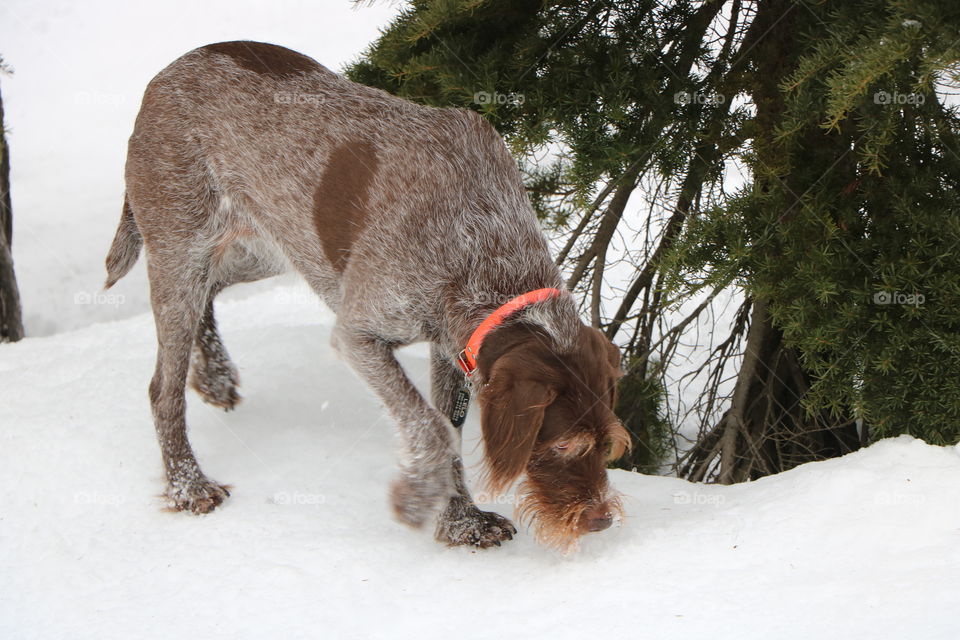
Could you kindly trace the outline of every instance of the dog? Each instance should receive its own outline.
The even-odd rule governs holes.
[[[237,372],[218,333],[212,300],[224,287],[296,270],[337,315],[332,338],[337,351],[379,397],[397,424],[402,443],[400,471],[389,495],[398,520],[417,528],[436,518],[435,538],[448,545],[498,546],[517,532],[509,519],[477,508],[464,481],[459,426],[472,388],[480,405],[486,486],[501,493],[520,479],[518,514],[545,544],[569,550],[584,533],[606,529],[621,512],[620,500],[608,484],[606,466],[629,446],[629,436],[613,412],[620,361],[618,349],[598,330],[584,325],[551,257],[513,158],[495,129],[472,110],[429,108],[345,79],[303,55],[273,44],[229,41],[194,49],[163,69],[147,86],[127,151],[123,213],[106,261],[108,289],[130,270],[144,246],[159,350],[149,396],[168,483],[165,494],[173,508],[200,514],[212,511],[229,495],[228,488],[203,474],[186,436],[185,387],[188,381],[206,402],[229,411],[239,401]],[[420,341],[430,342],[432,402],[425,401],[394,357],[395,348]]]

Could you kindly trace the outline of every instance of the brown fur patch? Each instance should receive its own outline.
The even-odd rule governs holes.
[[[315,227],[327,259],[341,273],[349,261],[351,248],[366,224],[371,185],[378,169],[378,160],[374,146],[368,141],[340,145],[330,155],[327,166],[314,193],[313,210]]]
[[[235,41],[208,45],[205,49],[228,56],[238,65],[243,68],[259,74],[279,78],[285,78],[304,73],[316,71],[319,67],[318,63],[308,57],[283,47],[269,44],[249,41]]]
[[[608,427],[607,443],[609,443],[609,447],[606,458],[607,462],[613,462],[621,457],[632,448],[631,439],[629,433],[619,421]]]

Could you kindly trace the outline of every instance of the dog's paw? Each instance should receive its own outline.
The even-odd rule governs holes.
[[[205,402],[213,406],[229,411],[236,407],[242,398],[238,392],[239,382],[239,376],[235,366],[228,360],[216,360],[195,356],[191,367],[190,384],[198,393]]]
[[[415,528],[421,528],[431,516],[435,514],[441,503],[449,498],[451,492],[450,487],[449,469],[441,469],[426,473],[416,474],[409,472],[403,472],[399,478],[391,485],[390,498],[392,507],[397,519],[403,523]]]
[[[221,485],[202,476],[198,478],[185,481],[170,481],[164,496],[169,500],[171,510],[182,511],[189,511],[195,514],[204,514],[212,511],[223,502],[230,494],[228,485]]]
[[[483,511],[474,504],[455,498],[441,514],[438,520],[435,536],[437,540],[450,546],[472,546],[480,548],[487,548],[493,546],[500,546],[503,541],[511,540],[517,530],[508,519],[496,513]]]

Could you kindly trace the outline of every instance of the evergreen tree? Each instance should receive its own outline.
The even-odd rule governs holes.
[[[737,482],[851,450],[870,438],[906,432],[940,444],[960,438],[960,339],[957,334],[960,220],[955,193],[960,170],[957,111],[945,102],[944,88],[955,85],[960,49],[960,7],[950,0],[850,0],[841,4],[800,0],[608,1],[414,0],[348,72],[354,79],[427,104],[475,108],[504,134],[527,173],[530,197],[543,221],[567,238],[558,257],[592,322],[623,346],[631,366],[620,408],[634,417],[628,424],[641,444],[657,431],[664,391],[680,345],[715,297],[736,289],[744,300],[725,339],[719,340],[697,374],[706,372],[700,402],[701,436],[681,461],[680,471],[690,478]],[[631,230],[623,217],[631,198],[644,198],[645,226]],[[624,257],[633,272],[627,282],[616,281],[610,263]],[[725,371],[738,364],[733,393],[722,393]],[[726,176],[741,167],[747,184],[729,189]],[[637,237],[621,252],[615,239]]]

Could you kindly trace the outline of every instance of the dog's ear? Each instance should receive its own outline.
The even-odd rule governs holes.
[[[606,393],[609,400],[609,405],[612,409],[616,407],[618,398],[617,387],[617,381],[625,375],[622,367],[621,350],[600,331],[594,328],[587,328],[586,331],[592,341],[585,350],[588,353],[596,353],[598,357],[605,359],[608,366],[603,366],[603,360],[596,363],[598,373],[595,378],[600,387],[600,391]]]
[[[632,441],[629,433],[619,421],[608,428],[607,440],[608,446],[606,457],[606,462],[611,462],[618,459],[632,449]]]
[[[485,479],[487,487],[497,495],[511,485],[524,471],[530,458],[544,419],[546,408],[556,397],[556,392],[551,386],[530,376],[519,359],[505,356],[496,363],[489,380],[480,393],[479,400],[481,407],[481,427],[484,443],[486,475]]]
[[[614,343],[601,334],[609,363],[613,368],[618,376],[622,376],[623,374],[621,367],[621,351]]]

